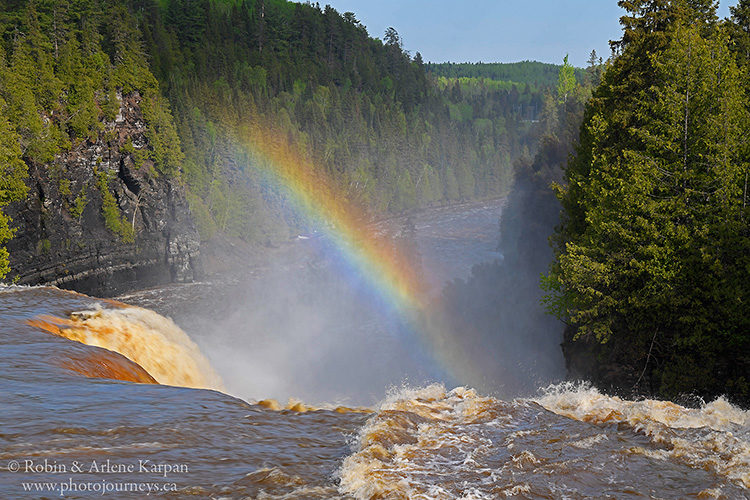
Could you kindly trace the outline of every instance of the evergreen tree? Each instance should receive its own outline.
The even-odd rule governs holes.
[[[741,65],[747,65],[750,61],[750,2],[747,0],[740,0],[737,5],[730,7],[731,17],[731,21],[728,25],[732,39],[732,48],[738,56],[738,63]]]
[[[587,86],[593,88],[599,85],[603,68],[603,62],[602,58],[598,56],[596,50],[592,50],[588,60],[588,65],[586,69],[586,80]]]
[[[581,143],[566,172],[567,187],[559,189],[565,217],[555,239],[557,257],[546,283],[553,293],[548,298],[551,309],[572,326],[569,336],[591,342],[594,337],[605,344],[599,348],[601,358],[615,356],[636,375],[641,368],[651,391],[668,397],[693,389],[706,396],[716,396],[728,389],[739,400],[749,397],[748,367],[748,316],[743,310],[749,296],[746,274],[748,259],[740,256],[750,244],[742,191],[748,166],[744,137],[748,124],[747,100],[738,68],[728,48],[727,32],[716,24],[714,2],[675,2],[621,2],[632,15],[623,18],[624,32],[620,54],[606,70],[586,112]]]
[[[27,174],[27,167],[21,159],[21,150],[19,144],[19,138],[13,127],[5,116],[6,103],[0,98],[0,281],[4,278],[10,270],[8,262],[9,255],[3,244],[13,236],[15,230],[11,228],[11,220],[2,212],[2,208],[11,202],[23,199],[26,194],[27,188],[24,180]]]

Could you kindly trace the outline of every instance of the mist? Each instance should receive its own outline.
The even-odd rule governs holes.
[[[315,405],[327,404],[362,405],[378,402],[389,387],[405,384],[420,385],[441,376],[425,356],[411,327],[370,289],[362,276],[358,276],[345,266],[332,244],[323,237],[295,241],[277,255],[262,272],[250,279],[241,279],[223,299],[219,315],[210,314],[208,321],[195,316],[185,328],[197,331],[196,340],[222,377],[230,393],[247,400],[275,399],[282,403],[292,399]]]
[[[429,288],[430,305],[415,322],[389,307],[362,276],[346,265],[335,245],[324,236],[305,235],[274,252],[263,269],[239,278],[211,301],[210,311],[188,310],[177,319],[194,338],[224,380],[229,393],[247,400],[277,399],[282,404],[291,399],[310,404],[372,405],[392,388],[442,382],[447,386],[468,385],[490,394],[511,397],[534,393],[537,388],[565,376],[560,345],[562,330],[559,324],[544,313],[539,304],[539,275],[552,257],[546,241],[557,215],[556,201],[541,201],[530,183],[519,180],[509,199],[427,211],[414,216],[392,219],[371,227],[391,238],[417,267]],[[499,230],[506,232],[498,246]]]
[[[540,276],[546,272],[553,256],[548,240],[559,218],[559,204],[547,183],[537,176],[521,173],[515,183],[500,220],[498,250],[502,257],[475,265],[467,279],[455,279],[445,286],[440,299],[439,315],[433,319],[445,332],[444,337],[463,353],[463,357],[473,361],[458,368],[461,380],[484,393],[505,399],[534,395],[539,388],[565,379],[565,363],[560,345],[563,339],[564,325],[545,311],[541,301],[543,293],[540,287]]]

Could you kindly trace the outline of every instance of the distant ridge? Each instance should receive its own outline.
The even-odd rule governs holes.
[[[439,63],[426,63],[426,72],[448,78],[458,78],[462,77],[477,78],[487,78],[500,81],[508,81],[518,83],[532,84],[538,87],[555,87],[558,82],[558,75],[561,65],[532,61],[523,61],[511,63],[455,63],[451,62]],[[576,67],[576,75],[579,81],[582,81],[584,70]]]

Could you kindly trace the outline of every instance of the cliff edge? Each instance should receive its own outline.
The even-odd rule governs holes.
[[[200,275],[199,253],[200,239],[189,211],[184,188],[179,178],[158,173],[146,152],[149,144],[146,125],[141,107],[142,97],[138,92],[116,95],[121,107],[114,120],[103,124],[104,130],[95,142],[83,141],[56,156],[50,164],[37,164],[27,159],[29,193],[25,200],[10,204],[5,210],[18,230],[8,245],[12,273],[7,277],[21,284],[47,284],[101,296],[113,295],[134,287],[142,287],[174,281],[183,282],[192,280]]]

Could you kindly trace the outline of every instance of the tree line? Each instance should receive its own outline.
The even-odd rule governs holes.
[[[607,64],[586,108],[579,142],[557,191],[563,207],[563,221],[553,236],[555,260],[545,281],[548,307],[567,324],[566,348],[582,357],[574,364],[580,375],[617,389],[673,398],[688,393],[710,398],[725,394],[739,402],[750,402],[750,209],[748,205],[750,81],[748,59],[750,40],[750,2],[742,0],[731,10],[731,19],[719,20],[716,1],[706,0],[633,0],[618,2],[624,10],[622,39],[611,43],[616,56]]]
[[[530,84],[539,87],[556,88],[560,65],[533,61],[523,61],[512,63],[457,63],[451,62],[427,64],[427,71],[438,76],[453,78],[463,77],[476,78],[484,78],[492,80]],[[585,71],[580,68],[575,68],[574,71],[580,84],[584,84]]]
[[[0,153],[5,157],[0,206],[24,198],[25,165],[49,166],[56,155],[84,142],[104,141],[110,148],[126,148],[104,130],[118,112],[121,94],[140,92],[149,145],[133,149],[137,165],[154,175],[171,177],[186,186],[191,209],[203,240],[223,232],[255,243],[285,239],[306,224],[288,207],[280,188],[264,181],[263,172],[273,167],[252,149],[252,129],[271,130],[284,147],[307,159],[336,184],[342,196],[376,214],[397,213],[435,204],[503,195],[512,183],[512,161],[535,150],[536,140],[533,124],[541,110],[546,83],[531,83],[534,64],[514,72],[515,82],[487,76],[440,77],[429,72],[420,54],[409,55],[395,29],[388,29],[382,40],[371,37],[352,12],[339,13],[330,6],[274,0],[78,0],[72,3],[61,0],[3,1],[0,20],[0,111],[7,134],[3,134]],[[85,193],[67,193],[65,171],[48,172],[60,181],[68,210],[76,211],[87,198]],[[11,221],[0,219],[0,244],[12,235]],[[89,187],[89,197],[107,185],[101,182]],[[114,205],[108,202],[107,220],[115,220]],[[100,192],[103,202],[112,194]]]
[[[395,29],[389,28],[381,40],[372,38],[353,12],[340,13],[329,6],[273,0],[252,0],[233,2],[172,0],[161,6],[148,2],[134,2],[134,11],[142,24],[147,53],[157,54],[151,65],[170,100],[186,156],[185,175],[191,194],[191,202],[204,238],[219,231],[260,241],[282,237],[299,230],[300,220],[284,208],[283,197],[276,187],[258,183],[259,171],[272,168],[242,144],[243,128],[252,122],[272,129],[288,148],[305,157],[338,185],[342,196],[376,214],[398,213],[436,204],[505,194],[512,180],[512,161],[535,146],[529,123],[539,113],[542,89],[517,82],[499,85],[494,81],[439,79],[428,72],[420,54],[407,54]]]

